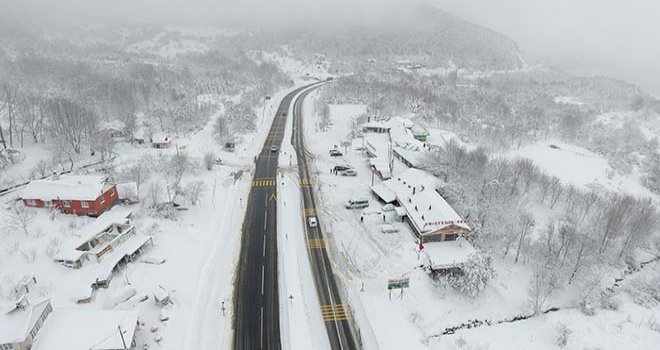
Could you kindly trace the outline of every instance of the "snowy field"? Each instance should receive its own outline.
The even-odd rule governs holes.
[[[571,184],[582,188],[607,189],[626,192],[633,195],[649,197],[654,195],[648,189],[641,185],[637,173],[625,176],[620,174],[609,165],[607,159],[586,149],[558,141],[544,141],[509,152],[508,156],[527,158],[531,159],[543,170],[552,175],[557,176],[564,184]]]

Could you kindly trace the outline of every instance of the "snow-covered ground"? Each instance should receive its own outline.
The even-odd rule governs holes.
[[[163,265],[148,264],[138,261],[129,264],[113,278],[108,289],[100,289],[90,304],[75,305],[75,299],[89,289],[89,283],[85,278],[95,267],[96,263],[89,262],[77,271],[55,263],[47,254],[48,247],[67,244],[78,239],[71,234],[96,219],[51,213],[44,209],[32,209],[37,218],[30,225],[28,236],[16,230],[8,231],[3,225],[0,256],[0,303],[10,302],[13,286],[24,276],[36,276],[37,284],[31,291],[32,295],[49,296],[55,309],[72,307],[84,309],[136,309],[145,325],[136,337],[139,348],[144,344],[154,344],[156,338],[161,337],[160,349],[206,349],[229,346],[231,340],[232,298],[234,273],[240,245],[240,235],[246,201],[252,178],[253,158],[259,151],[264,141],[276,108],[288,89],[274,95],[264,108],[266,117],[257,121],[257,131],[242,136],[234,153],[226,153],[214,139],[213,126],[220,112],[210,117],[205,127],[197,133],[175,138],[171,149],[156,149],[124,143],[116,144],[115,150],[119,156],[113,161],[117,168],[143,160],[142,156],[150,156],[158,166],[154,174],[158,177],[167,156],[181,152],[200,164],[203,154],[212,151],[225,162],[209,171],[200,166],[184,176],[182,183],[198,180],[204,182],[204,190],[199,203],[185,211],[179,211],[170,219],[149,216],[141,204],[126,206],[134,212],[137,235],[152,235],[154,245],[148,248],[142,257],[151,256],[166,259]],[[153,295],[162,293],[163,288],[169,294],[173,302],[165,311],[170,320],[163,322],[159,320],[162,308],[154,302]],[[112,297],[129,282],[138,291],[136,296],[115,306]],[[13,194],[2,198],[4,209],[14,197]],[[9,213],[3,209],[0,214],[5,222]],[[150,297],[145,301],[139,301],[144,295]],[[143,183],[141,191],[146,191],[147,185]],[[223,301],[225,308],[224,316],[222,309]]]
[[[542,141],[510,152],[508,156],[528,158],[532,160],[542,169],[548,173],[557,177],[564,183],[584,188],[607,189],[626,192],[638,196],[652,196],[652,193],[641,184],[636,174],[624,176],[618,173],[610,166],[605,158],[581,147],[564,143],[560,141]]]
[[[574,331],[570,348],[626,348],[626,343],[640,349],[653,349],[660,335],[646,324],[657,308],[643,310],[626,299],[618,311],[605,311],[589,318],[576,309],[567,309],[528,320],[459,331],[454,335],[439,336],[445,328],[459,325],[470,320],[503,320],[531,313],[528,289],[532,275],[531,266],[494,256],[497,276],[478,297],[470,298],[445,285],[437,285],[422,268],[414,235],[406,224],[396,221],[392,214],[387,214],[384,222],[380,206],[370,192],[372,178],[365,155],[359,150],[348,147],[343,157],[330,157],[328,150],[346,140],[353,118],[364,110],[364,105],[331,106],[331,126],[324,132],[318,128],[320,117],[314,114],[312,97],[305,102],[305,129],[308,148],[315,156],[314,165],[321,208],[319,215],[326,226],[331,255],[338,275],[343,282],[366,349],[467,349],[556,348],[554,328],[558,322],[564,323]],[[595,155],[560,143],[561,151],[542,145],[521,150],[513,156],[530,156],[547,170],[563,176],[562,180],[587,185],[594,181],[604,181],[603,186],[617,185],[637,191],[633,180],[621,178],[607,179],[607,162]],[[387,279],[410,277],[410,288],[390,294],[387,288]],[[363,210],[348,210],[343,207],[348,198],[369,198],[370,207]],[[331,174],[331,167],[348,164],[358,171],[358,177],[345,177]],[[577,163],[584,167],[585,162],[593,162],[593,174],[576,176],[571,171]],[[561,293],[550,301],[552,305],[562,306],[575,295]],[[430,138],[446,140],[456,136],[440,130],[430,130]],[[396,233],[382,233],[379,229],[385,222],[399,229]],[[406,169],[405,165],[395,160],[394,175]],[[374,183],[381,181],[375,176]],[[561,174],[563,168],[570,170]]]

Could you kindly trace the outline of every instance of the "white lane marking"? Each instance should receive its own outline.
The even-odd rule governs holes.
[[[261,286],[261,293],[263,296],[264,292],[264,288],[265,274],[265,268],[262,264],[262,277],[261,281],[262,279]]]
[[[266,235],[264,235],[263,246],[263,252],[262,256],[265,257],[266,247]]]
[[[263,348],[263,307],[261,307],[261,313],[260,320],[261,318],[260,327],[260,348]]]
[[[265,211],[264,214],[264,230],[266,230],[267,222],[267,211]]]

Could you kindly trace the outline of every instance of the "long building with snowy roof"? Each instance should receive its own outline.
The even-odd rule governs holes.
[[[424,242],[453,241],[460,235],[467,239],[471,229],[468,224],[445,200],[436,190],[437,184],[436,178],[422,170],[412,168],[394,176],[390,179],[372,187],[373,193],[385,203],[396,203],[405,210],[407,220],[417,236]]]

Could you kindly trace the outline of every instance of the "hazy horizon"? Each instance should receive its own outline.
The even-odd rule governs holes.
[[[640,0],[624,6],[615,0],[501,0],[496,3],[482,0],[428,0],[423,1],[471,22],[499,32],[514,39],[525,56],[532,61],[540,61],[577,75],[602,75],[629,81],[656,96],[660,95],[660,46],[655,41],[655,33],[660,32],[660,22],[656,21],[660,13],[660,4],[650,0]],[[92,21],[106,19],[132,22],[194,26],[236,26],[297,25],[340,26],[344,24],[380,24],[402,9],[413,6],[414,2],[399,0],[343,0],[311,2],[302,0],[285,0],[274,2],[259,0],[248,0],[237,3],[226,0],[123,0],[109,1],[61,0],[56,3],[46,0],[0,0],[4,12],[19,17],[33,15],[78,18]]]

